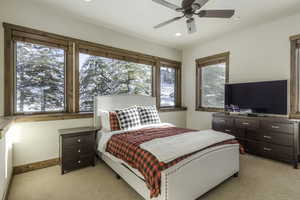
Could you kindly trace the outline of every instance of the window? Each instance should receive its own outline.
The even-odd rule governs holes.
[[[211,111],[220,111],[224,109],[225,95],[225,85],[228,81],[229,57],[229,53],[225,53],[207,57],[196,60],[196,110]]]
[[[64,96],[65,90],[64,76],[65,68],[65,52],[63,49],[55,48],[43,45],[17,41],[16,44],[16,87],[15,89],[17,98],[15,104],[16,113],[53,112],[64,111],[65,100]]]
[[[161,90],[160,97],[160,106],[163,107],[171,107],[175,106],[176,102],[175,103],[176,99],[175,97],[176,95],[176,89],[175,91],[176,85],[176,72],[175,68],[165,67],[161,67],[160,70],[160,92]]]
[[[291,83],[290,90],[291,94],[290,99],[290,112],[291,117],[296,118],[300,118],[300,100],[299,96],[300,92],[300,46],[300,35],[296,35],[298,36],[293,36],[289,39],[291,39],[291,72],[290,85]]]
[[[4,78],[5,87],[4,94],[4,116],[23,115],[36,115],[25,119],[44,120],[82,118],[92,117],[94,97],[98,95],[107,95],[126,94],[143,95],[156,97],[158,107],[168,107],[163,111],[177,110],[181,110],[181,78],[181,63],[166,59],[111,47],[55,34],[15,25],[3,23],[4,31],[4,59],[4,69],[5,73]]]
[[[129,94],[152,96],[152,66],[148,65],[108,58],[80,53],[79,59],[80,65],[80,79],[80,111],[84,112],[87,111],[93,111],[93,106],[94,96],[101,95]]]

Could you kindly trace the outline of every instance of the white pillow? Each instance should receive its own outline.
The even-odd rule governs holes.
[[[161,122],[157,109],[155,105],[151,105],[153,106],[138,106],[138,110],[141,122],[142,125],[155,124],[160,124]]]
[[[99,114],[100,118],[101,130],[107,131],[111,131],[110,122],[109,115],[109,111],[105,111],[101,110]]]
[[[120,128],[124,130],[136,127],[141,126],[140,117],[136,106],[134,106],[129,108],[117,110],[115,111],[117,115],[120,127]]]

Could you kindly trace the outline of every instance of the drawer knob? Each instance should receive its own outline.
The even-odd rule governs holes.
[[[81,141],[81,139],[76,140],[78,141],[79,144]]]
[[[79,148],[78,153],[81,153],[81,150]]]
[[[247,122],[245,122],[241,124],[245,125],[249,125],[249,123]]]
[[[264,148],[264,151],[272,151],[272,149],[270,148]]]
[[[227,129],[226,129],[225,132],[229,132],[230,134],[231,130]]]
[[[264,138],[268,139],[272,139],[272,137],[270,136],[264,135]]]
[[[78,163],[79,165],[81,162],[81,160],[79,160]]]
[[[271,127],[274,129],[279,129],[281,127],[272,125]]]

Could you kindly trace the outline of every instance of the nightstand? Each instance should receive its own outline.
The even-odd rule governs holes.
[[[79,128],[63,129],[59,130],[59,134],[60,132],[59,141],[60,145],[59,147],[61,171],[62,174],[78,169],[89,166],[95,166],[96,148],[96,134],[99,129],[92,127],[83,127]]]

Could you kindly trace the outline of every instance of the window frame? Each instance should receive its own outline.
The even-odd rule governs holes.
[[[49,114],[68,113],[72,111],[71,106],[72,96],[67,95],[72,88],[70,77],[70,73],[72,73],[72,69],[73,61],[72,55],[73,47],[68,40],[61,36],[32,29],[14,25],[3,23],[4,31],[4,52],[5,56],[4,58],[5,62],[4,67],[5,78],[4,82],[5,86],[4,96],[4,116],[13,116]],[[64,110],[62,111],[39,112],[27,113],[17,113],[16,110],[16,47],[16,42],[25,42],[57,48],[65,50],[65,67],[64,71],[65,73],[64,77],[65,87]]]
[[[295,118],[299,119],[300,117],[300,113],[299,104],[300,106],[299,100],[300,90],[299,92],[300,80],[300,53],[300,35],[290,36],[290,42],[291,50],[290,61],[291,65],[290,72],[290,114],[289,114],[291,118]],[[298,52],[298,55],[295,54]]]
[[[83,118],[92,117],[94,113],[80,113],[79,108],[79,53],[86,53],[99,56],[144,64],[152,65],[152,96],[156,97],[158,109],[161,111],[170,111],[187,110],[181,107],[181,64],[180,62],[127,50],[117,48],[64,36],[21,26],[5,23],[3,23],[4,31],[4,75],[5,73],[4,82],[5,87],[4,96],[4,116],[27,116],[27,121],[29,116],[34,116],[34,121],[37,121],[39,115],[47,116],[42,119],[52,119],[51,115],[62,119],[77,118],[78,114],[83,116]],[[65,58],[66,62],[65,67],[65,112],[19,113],[15,113],[15,62],[16,50],[14,41],[21,41],[35,43],[53,47],[65,49]],[[160,108],[160,81],[160,66],[162,65],[168,67],[174,67],[176,70],[176,105],[173,107],[167,107]]]
[[[195,109],[196,111],[215,112],[224,112],[225,109],[221,108],[203,107],[202,104],[202,68],[212,65],[221,63],[225,63],[226,64],[225,71],[225,83],[226,85],[229,81],[229,66],[230,56],[230,52],[224,52],[226,53],[222,53],[211,56],[196,59],[196,95],[195,100],[196,104],[195,105]]]
[[[158,104],[157,104],[161,110],[176,109],[177,107],[177,109],[181,107],[181,64],[176,64],[172,65],[169,63],[164,62],[160,62],[158,68],[157,68],[159,72],[158,78],[157,87],[156,87],[159,92],[157,93],[157,97],[159,100]],[[175,85],[174,106],[161,106],[160,98],[161,96],[161,76],[160,72],[162,67],[175,69]]]
[[[17,74],[16,70],[17,52],[17,42],[26,42],[19,39],[13,39],[13,44],[14,48],[13,51],[14,55],[13,72],[13,79],[14,83],[13,88],[13,100],[14,98],[13,107],[13,111],[15,115],[23,115],[36,114],[34,115],[41,114],[47,114],[65,113],[67,110],[67,106],[66,95],[64,95],[64,102],[64,106],[62,111],[57,111],[37,112],[17,112],[17,97],[16,99],[17,93],[17,81],[16,83],[17,77],[16,79]],[[32,41],[26,43],[29,43],[39,45],[43,45],[51,48],[55,48],[59,49],[64,50],[64,94],[67,92],[67,82],[66,78],[67,66],[67,58],[68,52],[67,48],[57,47],[59,46],[48,43],[50,44],[44,44],[41,42],[37,40],[30,40]]]

